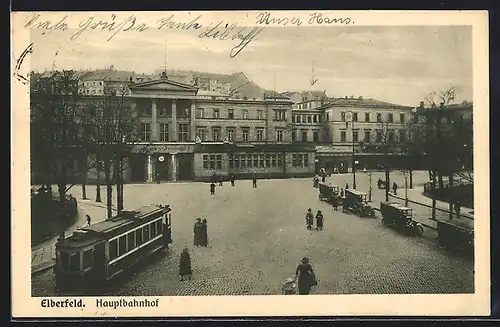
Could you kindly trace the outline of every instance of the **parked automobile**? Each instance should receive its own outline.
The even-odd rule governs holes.
[[[380,209],[382,216],[382,222],[385,226],[392,227],[398,231],[407,235],[420,236],[422,235],[424,230],[421,224],[412,220],[412,208],[402,206],[395,202],[382,202],[380,205]]]
[[[350,211],[361,217],[365,217],[369,216],[374,217],[375,215],[375,211],[367,201],[367,194],[356,190],[346,189],[344,198],[342,202],[343,206],[343,212],[347,212]]]

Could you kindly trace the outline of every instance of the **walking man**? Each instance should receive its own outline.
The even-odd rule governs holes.
[[[215,194],[215,191],[216,187],[215,183],[212,182],[210,185],[210,194],[213,195]]]
[[[398,187],[396,183],[394,181],[393,186],[393,192],[395,196],[397,193],[397,189]]]
[[[255,176],[253,176],[252,181],[252,188],[257,188],[257,180]]]
[[[306,215],[306,228],[307,230],[311,230],[314,223],[314,218],[311,207],[310,209],[309,207],[307,214]]]

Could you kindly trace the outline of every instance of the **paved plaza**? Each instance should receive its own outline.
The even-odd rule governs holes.
[[[302,257],[307,256],[311,261],[319,282],[314,294],[473,293],[474,289],[473,261],[449,253],[437,245],[433,229],[426,229],[422,238],[406,237],[381,225],[379,213],[375,218],[362,218],[336,211],[329,205],[318,200],[318,190],[312,187],[312,179],[289,179],[285,180],[259,180],[257,189],[252,188],[251,181],[237,181],[234,188],[227,183],[217,188],[215,196],[209,195],[209,183],[141,184],[125,186],[125,204],[130,209],[152,203],[170,204],[173,209],[173,243],[168,252],[138,271],[131,277],[110,290],[109,295],[262,295],[280,294],[282,282],[293,274]],[[33,296],[54,295],[54,277],[51,269],[32,277]],[[197,248],[192,245],[193,224],[196,217],[208,219],[209,247]],[[178,275],[179,253],[185,245],[189,247],[192,260],[193,280],[180,282]],[[324,231],[306,231],[304,217],[307,209],[322,210],[325,217]],[[87,200],[84,210],[91,215],[94,223],[105,216],[105,208],[93,205],[93,200]],[[376,183],[379,176],[383,179],[383,172],[372,175],[374,202],[385,199],[384,190],[377,190]],[[352,174],[332,175],[331,182],[344,186],[347,181],[352,188]],[[357,176],[358,190],[368,191],[368,175],[360,172]],[[421,171],[414,178],[415,187],[421,186],[428,177]],[[400,185],[400,195],[404,194],[402,175],[393,175],[393,179]],[[69,192],[81,199],[81,188],[77,185]],[[95,199],[95,186],[89,186],[87,192],[90,199]],[[103,190],[102,199],[107,199]]]

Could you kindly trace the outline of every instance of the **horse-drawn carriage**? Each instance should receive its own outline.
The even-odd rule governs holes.
[[[343,212],[347,212],[350,211],[361,217],[365,217],[369,216],[374,217],[375,215],[375,211],[370,205],[367,201],[367,197],[366,193],[355,190],[346,189],[345,194],[343,201]]]
[[[412,209],[407,207],[402,206],[395,202],[382,202],[380,205],[380,209],[382,216],[382,222],[385,226],[392,227],[398,231],[408,235],[419,236],[423,235],[423,227],[418,223],[412,220]]]
[[[341,203],[341,200],[339,190],[339,186],[325,183],[319,183],[319,196],[318,196],[321,201],[324,201],[329,203],[333,205],[337,204],[337,205]]]

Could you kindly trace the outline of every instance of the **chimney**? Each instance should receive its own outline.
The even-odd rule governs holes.
[[[424,101],[420,101],[420,106],[418,107],[423,108],[424,108]]]
[[[348,96],[345,96],[345,99],[348,99]]]
[[[350,99],[353,99],[355,97],[352,95],[351,94]]]
[[[440,108],[443,108],[444,106],[444,102],[441,102],[440,104]]]

